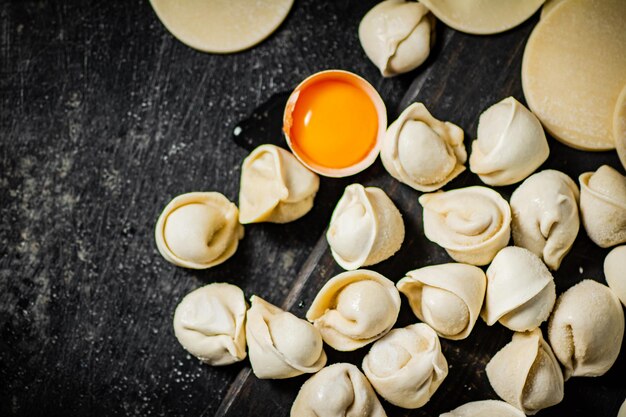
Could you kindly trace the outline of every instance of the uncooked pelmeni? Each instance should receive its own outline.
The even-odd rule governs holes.
[[[572,376],[600,376],[607,372],[615,362],[619,354],[624,333],[624,313],[618,297],[607,287],[592,280],[584,280],[560,295],[548,325],[548,337],[555,354],[563,366],[566,379]]]
[[[243,236],[244,231],[238,220],[238,210],[235,204],[231,203],[225,196],[217,192],[194,192],[177,196],[165,207],[158,220],[155,229],[155,238],[157,247],[162,256],[168,261],[178,266],[195,269],[205,269],[222,263],[234,254],[238,246],[238,242]]]
[[[545,0],[526,0],[522,1],[516,0],[421,0],[421,2],[433,12],[436,17],[451,27],[462,32],[485,35],[506,31],[522,23],[536,12]]]
[[[530,332],[514,334],[511,342],[498,351],[486,366],[486,373],[492,387],[501,398],[529,415],[534,415],[540,410],[560,403],[564,395],[564,379],[559,363],[549,345],[544,339],[540,329],[536,328]]]
[[[440,415],[439,417],[525,417],[526,415],[518,409],[505,402],[496,400],[483,400],[466,403],[455,409],[446,413]]]
[[[207,52],[220,53],[232,53],[251,47],[268,37],[282,22],[286,18],[294,0],[187,0],[183,1],[175,0],[149,0],[160,20],[171,33],[182,42],[196,49]]]
[[[419,323],[402,328],[394,329],[375,343],[363,360],[362,369],[377,393],[389,402],[397,406],[410,409],[419,408],[426,404],[448,374],[448,367],[447,362],[441,351],[440,343],[437,335],[431,327],[423,323]]]
[[[449,263],[440,265],[434,265],[407,272],[407,276],[401,279],[396,285],[400,292],[406,296],[414,313],[419,319],[428,324],[442,337],[453,340],[465,339],[470,333],[480,313],[486,289],[486,277],[482,269],[472,265],[456,263]]]
[[[259,222],[288,223],[305,215],[313,206],[314,197],[319,187],[319,177],[308,169],[297,160],[293,154],[279,147],[265,144],[258,147],[243,161],[242,167],[240,192],[239,196],[240,222],[243,224]]]
[[[582,221],[585,229],[591,240],[599,246],[605,248],[626,242],[626,178],[609,165],[602,165],[597,171],[580,174],[579,180],[581,189],[580,202],[580,209]]]
[[[626,246],[620,246],[611,250],[604,260],[604,274],[609,287],[618,297],[626,307]]]
[[[291,408],[290,417],[386,417],[386,413],[367,379],[356,366],[348,363],[337,363],[324,368],[307,380],[301,387]]]
[[[367,56],[379,69],[384,77],[389,77],[415,69],[427,59],[434,40],[435,18],[423,4],[401,0],[386,0],[373,7],[363,18],[359,27],[359,38],[362,46]]]
[[[574,181],[564,173],[553,170],[546,170],[535,174],[526,179],[512,194],[510,202],[512,213],[512,221],[511,225],[513,238],[515,245],[526,248],[540,257],[553,270],[557,270],[566,254],[570,251],[578,233],[580,224],[578,208],[579,192],[578,188]]]
[[[405,231],[402,216],[391,200],[382,189],[374,187],[364,187],[358,183],[347,186],[331,217],[329,228],[326,235],[333,257],[341,267],[347,270],[353,270],[361,267],[375,264],[390,257],[399,250],[404,239]]]
[[[509,204],[494,190],[479,186],[474,186],[443,192],[439,192],[422,195],[418,200],[423,207],[424,234],[428,239],[443,247],[446,251],[455,261],[479,266],[488,264],[500,249],[506,246],[510,238],[510,232],[511,212]]]
[[[419,191],[428,192],[437,190],[457,176],[466,169],[464,165],[467,156],[463,142],[464,134],[462,129],[449,122],[442,122],[434,118],[422,103],[413,103],[403,111],[399,117],[389,126],[381,150],[381,159],[385,168],[393,177]]]
[[[246,356],[246,341],[244,325],[247,307],[243,292],[239,287],[225,283],[213,283],[195,290],[185,296],[177,307],[174,316],[173,325],[176,338],[187,351],[209,365],[227,365],[243,360]]]
[[[314,373],[320,370],[326,363],[327,358],[323,348],[323,342],[319,331],[310,323],[293,315],[275,306],[256,296],[251,296],[251,305],[247,313],[245,330],[250,362],[255,376],[261,379],[280,379],[293,377],[306,373]]]
[[[384,336],[394,325],[398,317],[400,306],[400,295],[393,282],[376,272],[367,270],[358,270],[341,273],[330,279],[319,291],[305,317],[318,328],[325,342],[336,350],[343,351],[352,351],[368,344]]]
[[[508,97],[485,110],[480,117],[477,132],[477,139],[472,142],[472,152],[469,159],[470,170],[478,175],[484,183],[494,186],[503,186],[519,182],[536,170],[547,158],[549,154],[549,148],[546,137],[540,122],[531,112],[513,97]]]
[[[518,247],[506,247],[499,252],[487,270],[487,287],[484,306],[481,316],[489,326],[499,322],[506,327],[514,331],[526,331],[536,328],[549,317],[555,303],[556,291],[553,277],[543,262],[534,254],[526,249]]]

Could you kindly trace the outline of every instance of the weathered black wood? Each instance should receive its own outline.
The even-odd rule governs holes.
[[[436,117],[452,121],[465,128],[467,146],[474,137],[478,115],[489,105],[509,95],[523,100],[519,72],[524,43],[538,17],[505,34],[487,37],[467,36],[439,25],[437,45],[426,64],[414,72],[386,81],[362,52],[356,34],[359,20],[376,1],[297,2],[283,26],[267,40],[249,51],[223,56],[198,53],[170,37],[145,1],[119,2],[71,1],[58,3],[14,0],[0,3],[0,258],[0,415],[26,416],[49,415],[129,415],[206,416],[286,415],[304,377],[283,381],[259,381],[251,374],[248,362],[221,368],[206,367],[185,353],[173,336],[171,320],[176,303],[189,291],[212,281],[229,281],[303,317],[317,291],[328,278],[341,271],[330,255],[323,235],[331,212],[344,187],[353,182],[383,187],[403,212],[408,238],[397,256],[372,268],[397,281],[407,271],[424,265],[450,261],[444,251],[423,237],[419,193],[393,180],[378,162],[362,174],[348,179],[323,179],[314,210],[302,219],[288,225],[250,225],[236,255],[225,264],[207,271],[189,271],[171,266],[158,255],[152,238],[154,223],[164,205],[175,195],[192,190],[218,190],[236,202],[241,162],[248,152],[233,142],[233,129],[274,94],[288,91],[313,72],[330,68],[348,69],[364,76],[382,93],[391,121],[410,101],[422,100]],[[497,325],[490,329],[480,321],[469,339],[459,342],[441,341],[451,368],[447,380],[423,410],[406,411],[384,404],[390,416],[435,416],[466,401],[496,397],[484,375],[484,365],[497,350],[510,340],[511,332]],[[564,402],[537,416],[614,416],[625,395],[626,357],[623,353],[611,371],[604,377],[568,380]],[[607,251],[599,249],[581,232],[573,250],[555,276],[559,294],[584,277],[603,281],[601,262]],[[583,153],[550,140],[551,156],[544,166],[562,170],[574,178],[605,163],[620,167],[615,153]],[[353,353],[328,352],[330,360],[360,362],[367,348]],[[450,189],[480,182],[468,171],[445,188]],[[404,303],[397,327],[417,321]],[[497,189],[508,197],[515,186]],[[280,139],[278,131],[260,142]]]

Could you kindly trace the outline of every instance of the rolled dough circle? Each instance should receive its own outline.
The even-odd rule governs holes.
[[[189,46],[204,52],[219,53],[228,53],[237,52],[252,47],[266,38],[284,21],[293,3],[293,0],[149,0],[158,17],[167,29],[179,40]]]
[[[584,150],[598,151],[614,149],[612,121],[617,98],[626,81],[626,31],[624,27],[626,20],[626,0],[568,0],[561,2],[543,17],[532,32],[525,49],[522,67],[522,85],[528,105],[552,136],[569,146]]]
[[[565,0],[546,0],[546,1],[543,5],[540,15],[540,18],[543,19],[543,18],[560,4]]]
[[[613,118],[613,135],[617,152],[620,160],[626,170],[626,84],[625,84],[618,98],[615,108]]]
[[[536,12],[545,0],[425,0],[419,1],[430,9],[436,17],[452,28],[465,33],[485,35],[506,31],[522,23]]]

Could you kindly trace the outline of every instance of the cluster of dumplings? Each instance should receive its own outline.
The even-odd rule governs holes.
[[[626,178],[607,164],[574,180],[558,170],[535,171],[548,159],[549,149],[545,133],[537,117],[511,96],[487,108],[481,115],[469,158],[465,148],[463,130],[453,123],[436,119],[422,103],[413,103],[389,126],[379,154],[384,168],[394,179],[422,193],[418,200],[423,209],[424,236],[444,249],[454,262],[410,270],[396,283],[376,272],[362,268],[382,262],[399,252],[406,234],[402,214],[383,189],[355,184],[347,185],[332,214],[326,237],[333,259],[346,271],[330,278],[320,290],[302,319],[254,295],[247,302],[241,289],[228,283],[215,283],[197,289],[182,299],[174,315],[174,333],[184,349],[211,366],[228,365],[248,358],[254,374],[260,379],[284,379],[314,373],[302,386],[292,406],[291,416],[386,416],[378,396],[396,406],[409,409],[424,407],[448,375],[448,364],[442,352],[440,338],[456,341],[469,337],[479,317],[490,327],[498,323],[514,332],[511,341],[493,356],[484,370],[493,390],[503,401],[486,400],[467,403],[439,417],[522,417],[559,403],[563,399],[565,381],[572,377],[604,375],[617,360],[624,335],[626,248],[626,236]],[[186,268],[203,269],[221,264],[234,254],[247,224],[261,222],[286,223],[299,219],[312,209],[320,180],[286,149],[264,144],[243,160],[238,207],[219,192],[195,192],[177,196],[166,206],[156,224],[155,237],[158,250],[167,261]],[[386,77],[413,70],[427,59],[434,37],[435,18],[422,3],[386,0],[376,6],[364,17],[358,32],[365,52]],[[615,247],[604,260],[604,272],[608,286],[586,279],[558,296],[552,272],[557,270],[573,246],[581,225],[594,243],[603,248]],[[498,191],[480,185],[444,191],[439,190],[466,170],[466,166],[488,186],[518,185],[508,202]],[[352,351],[369,346],[360,368],[350,363],[328,365],[324,344],[338,351]],[[401,307],[401,293],[420,323],[394,329]]]
[[[211,284],[191,292],[179,303],[174,316],[174,331],[183,348],[209,365],[228,365],[248,358],[254,374],[260,379],[279,379],[314,374],[301,388],[290,411],[292,416],[324,416],[329,415],[386,416],[378,396],[399,407],[414,409],[424,406],[449,374],[439,339],[462,340],[469,336],[479,317],[489,326],[499,323],[514,332],[511,342],[496,353],[486,366],[486,376],[501,401],[486,400],[466,404],[441,416],[518,416],[534,414],[563,400],[565,381],[571,377],[604,375],[617,360],[624,333],[624,315],[621,304],[626,305],[626,246],[618,246],[606,257],[604,268],[608,287],[590,279],[581,282],[557,297],[552,271],[557,270],[574,243],[581,223],[592,240],[602,248],[626,243],[626,178],[607,165],[579,177],[579,186],[564,173],[550,169],[532,174],[547,158],[546,138],[535,117],[513,98],[507,98],[482,113],[469,161],[470,169],[489,185],[505,185],[521,182],[508,202],[496,190],[478,185],[447,191],[437,191],[465,170],[466,156],[461,128],[435,119],[421,103],[411,104],[389,128],[380,154],[384,166],[394,178],[425,194],[420,196],[425,237],[443,247],[455,262],[410,270],[396,284],[379,273],[361,268],[389,259],[401,248],[406,233],[401,213],[383,189],[355,184],[347,185],[332,214],[326,236],[332,256],[345,271],[332,278],[321,288],[303,319],[253,295],[248,304],[240,288],[226,283]],[[243,234],[243,224],[263,221],[281,223],[297,220],[311,210],[320,180],[285,149],[263,144],[243,161],[239,208],[218,192],[197,192],[178,196],[167,205],[157,223],[155,235],[158,249],[166,260],[182,267],[201,269],[218,265],[233,255]],[[352,351],[371,345],[360,370],[354,365],[340,362],[326,367],[325,344],[338,351]],[[419,323],[395,329],[403,293]],[[547,323],[547,340],[539,327]]]
[[[263,222],[286,223],[299,219],[312,209],[315,196],[319,187],[319,177],[299,162],[293,154],[279,147],[272,145],[262,145],[257,148],[243,161],[242,168],[239,201],[239,208],[219,192],[192,192],[175,197],[165,208],[158,219],[155,230],[155,238],[158,250],[166,260],[178,266],[195,269],[205,269],[221,264],[233,255],[237,249],[239,240],[244,236],[244,224]]]
[[[227,283],[213,283],[195,290],[185,296],[176,309],[173,322],[175,334],[178,340],[187,351],[209,365],[227,365],[246,359],[246,346],[253,371],[257,377],[265,379],[282,379],[319,371],[325,365],[327,360],[320,333],[312,324],[271,304],[257,296],[252,296],[248,306],[241,288]]]

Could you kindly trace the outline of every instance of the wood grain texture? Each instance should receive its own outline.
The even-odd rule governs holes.
[[[537,17],[512,31],[492,37],[468,36],[438,25],[436,48],[424,66],[409,74],[387,80],[381,78],[360,47],[356,33],[360,18],[376,1],[343,0],[332,2],[297,1],[286,21],[273,36],[252,50],[224,56],[199,53],[181,44],[165,31],[146,1],[113,2],[83,1],[54,2],[13,0],[0,3],[0,261],[0,415],[31,416],[45,415],[286,416],[304,376],[284,381],[260,381],[251,374],[248,362],[221,368],[207,367],[185,353],[174,337],[170,321],[176,304],[188,291],[211,282],[226,281],[241,286],[248,297],[254,293],[303,317],[315,294],[328,278],[342,271],[329,254],[324,234],[332,209],[346,185],[355,182],[383,187],[402,212],[408,232],[399,254],[373,268],[397,282],[408,269],[449,261],[445,251],[424,238],[418,193],[390,178],[379,161],[363,173],[350,179],[323,179],[314,210],[302,219],[287,225],[251,224],[234,258],[209,271],[188,271],[170,265],[160,257],[154,245],[153,228],[160,211],[176,194],[199,190],[216,190],[237,201],[240,165],[247,152],[232,143],[232,128],[274,94],[290,90],[312,72],[337,67],[361,74],[376,87],[387,104],[390,121],[412,100],[423,101],[436,117],[457,123],[467,132],[466,146],[475,133],[478,115],[489,105],[509,95],[523,100],[519,73],[524,43]],[[469,339],[459,342],[441,341],[451,369],[442,387],[423,409],[407,411],[384,404],[390,416],[433,416],[471,400],[497,397],[484,376],[484,364],[511,338],[511,332],[497,325],[490,329],[480,320]],[[567,382],[565,401],[537,416],[615,416],[626,393],[624,353],[608,374],[599,378],[575,378]],[[582,232],[555,277],[559,294],[584,277],[603,281],[601,263],[607,251],[597,247]],[[550,139],[551,154],[544,166],[561,170],[574,177],[603,163],[621,167],[614,153],[593,154],[576,151]],[[367,348],[348,354],[329,350],[329,360],[360,362]],[[467,171],[445,188],[450,189],[479,183],[477,177]],[[417,321],[404,302],[397,327]],[[507,199],[515,186],[498,188]]]

